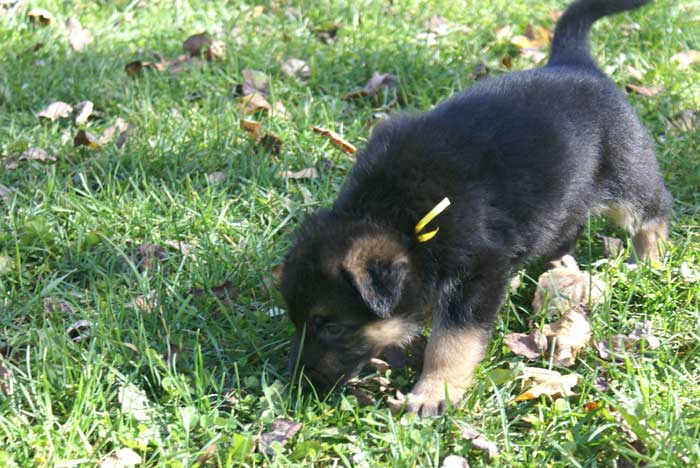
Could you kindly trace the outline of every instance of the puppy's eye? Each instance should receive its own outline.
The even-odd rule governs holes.
[[[329,339],[339,338],[345,331],[345,327],[340,324],[331,322],[324,325],[322,329],[323,336]]]

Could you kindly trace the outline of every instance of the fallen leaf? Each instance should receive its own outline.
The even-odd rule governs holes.
[[[600,403],[593,401],[582,404],[585,411],[590,412],[590,411],[594,411],[600,408]]]
[[[663,89],[659,87],[640,86],[627,83],[625,88],[628,93],[632,93],[637,94],[642,96],[651,97],[656,95],[660,93]]]
[[[304,81],[309,79],[312,73],[311,67],[305,61],[295,58],[288,58],[281,66],[281,71],[286,75],[293,78],[297,78]]]
[[[615,258],[619,256],[624,250],[624,244],[622,240],[618,238],[599,235],[597,237],[602,240],[603,244],[604,255],[609,258]]]
[[[66,24],[68,32],[68,41],[74,51],[79,52],[83,51],[92,40],[91,34],[87,30],[83,29],[78,19],[74,17],[72,17],[67,20]]]
[[[75,313],[73,307],[67,302],[59,298],[49,297],[45,297],[43,300],[43,308],[45,313],[49,316],[56,314],[60,314],[71,315]]]
[[[127,121],[120,117],[118,117],[113,124],[105,129],[99,139],[100,144],[105,145],[110,142],[113,138],[115,134],[119,134],[120,136],[129,130],[129,125]]]
[[[692,283],[700,281],[700,271],[696,268],[691,267],[689,263],[685,261],[681,263],[679,270],[681,276],[686,283]]]
[[[17,158],[12,157],[8,157],[4,159],[3,164],[6,170],[13,170],[18,168],[19,166],[19,162]]]
[[[210,185],[216,185],[226,180],[226,175],[224,172],[220,171],[216,171],[211,173],[207,174],[207,179]]]
[[[142,460],[141,456],[130,448],[122,448],[117,450],[104,459],[100,464],[100,468],[124,468],[141,464]]]
[[[242,97],[239,104],[239,108],[247,115],[254,114],[258,112],[264,111],[269,113],[272,112],[272,107],[270,104],[262,94],[255,93],[248,95]]]
[[[239,123],[240,128],[245,131],[252,136],[257,139],[261,135],[262,131],[262,124],[258,122],[250,120],[241,119]]]
[[[11,372],[5,363],[3,358],[0,358],[0,393],[8,397],[12,396],[13,392],[13,387],[12,374]]]
[[[280,154],[284,146],[284,145],[281,139],[275,135],[267,133],[260,137],[257,142],[257,145],[272,155],[276,155]]]
[[[640,82],[642,82],[644,78],[644,76],[642,72],[634,67],[630,65],[626,65],[626,69],[628,74],[633,78]]]
[[[52,14],[48,11],[42,8],[33,8],[26,14],[32,24],[37,25],[43,26],[47,26],[53,22],[54,18]]]
[[[546,47],[551,42],[551,31],[541,26],[533,28],[532,25],[528,24],[524,35],[519,35],[512,38],[511,43],[517,47],[524,50],[527,49],[536,49],[540,50]]]
[[[501,63],[509,70],[512,69],[513,64],[510,55],[506,55],[501,59]]]
[[[349,100],[361,97],[365,97],[376,98],[381,91],[385,89],[388,90],[398,89],[398,78],[391,74],[387,74],[376,72],[374,72],[372,76],[365,86],[362,87],[345,94],[342,98],[344,100]]]
[[[76,134],[73,140],[74,147],[79,147],[84,146],[90,149],[98,149],[102,147],[102,144],[99,138],[93,134],[85,130],[80,129]]]
[[[49,162],[56,161],[56,158],[54,156],[50,155],[44,150],[40,148],[36,147],[31,147],[23,152],[18,159],[20,160],[27,160],[45,162]]]
[[[473,64],[470,76],[472,80],[476,81],[489,77],[490,71],[488,67],[482,60]]]
[[[66,328],[66,332],[74,343],[79,343],[85,341],[90,335],[90,331],[91,323],[87,320],[78,320]]]
[[[115,145],[117,149],[121,149],[126,143],[129,137],[133,130],[133,129],[134,128],[129,125],[126,130],[122,131],[119,135],[115,143]]]
[[[532,304],[535,313],[541,311],[547,302],[548,306],[548,313],[558,312],[564,314],[579,304],[587,306],[597,304],[604,299],[607,289],[607,283],[598,277],[593,277],[587,272],[581,272],[572,256],[562,257],[562,261],[553,268],[543,273],[538,279],[538,286]]]
[[[222,60],[226,58],[227,46],[223,41],[219,40],[213,40],[208,49],[206,55],[207,60],[212,61]]]
[[[550,324],[543,325],[542,334],[547,337],[550,343],[550,349],[553,349],[553,357],[555,364],[568,367],[574,364],[577,353],[589,343],[592,333],[590,325],[587,320],[586,316],[582,307],[578,306],[570,310],[558,320]]]
[[[464,458],[460,456],[454,455],[448,455],[443,461],[441,468],[469,468],[468,461]]]
[[[600,357],[605,360],[610,361],[623,360],[627,357],[636,356],[642,349],[649,350],[653,350],[659,347],[660,343],[659,339],[652,334],[652,325],[651,321],[645,321],[634,329],[631,333],[626,336],[622,335],[614,335],[608,338],[594,343]]]
[[[331,22],[326,22],[321,24],[313,26],[309,26],[310,30],[316,37],[320,41],[328,45],[332,45],[335,42],[338,31],[343,27],[339,23]]]
[[[555,397],[573,395],[572,388],[578,383],[579,377],[577,374],[573,374],[563,375],[558,372],[540,368],[524,367],[522,377],[522,389],[526,391],[515,398],[515,401],[524,401],[536,399],[543,395]]]
[[[488,440],[481,435],[476,428],[471,425],[464,423],[458,423],[461,433],[463,439],[471,441],[473,448],[487,453],[489,459],[492,459],[499,455],[499,451],[498,446],[493,442]]]
[[[150,418],[149,412],[150,412],[148,399],[144,391],[132,384],[119,386],[118,395],[118,399],[123,413],[132,417],[137,421],[142,422],[148,421]]]
[[[77,114],[74,121],[76,125],[85,125],[93,111],[94,106],[92,102],[88,100],[79,103],[75,105],[75,110]]]
[[[688,50],[676,54],[671,57],[673,61],[677,62],[679,69],[685,69],[696,63],[700,63],[700,51],[694,50]]]
[[[347,154],[354,154],[357,150],[355,146],[350,143],[337,133],[331,130],[327,129],[317,126],[312,126],[311,128],[314,132],[319,134],[329,139],[332,144],[342,150]]]
[[[607,377],[607,371],[603,368],[599,368],[600,374],[593,382],[593,387],[602,392],[607,392],[610,388],[610,383]]]
[[[687,109],[676,114],[670,118],[666,119],[666,127],[668,130],[677,129],[683,132],[688,132],[697,129],[700,125],[700,111]]]
[[[217,450],[217,446],[214,442],[202,450],[200,455],[197,461],[200,466],[205,466],[209,460],[215,456]]]
[[[369,365],[375,369],[380,375],[385,376],[391,368],[389,364],[385,361],[378,358],[374,357],[370,359]]]
[[[241,86],[241,91],[244,96],[255,94],[260,94],[264,96],[269,96],[270,77],[263,72],[250,69],[244,69],[241,73],[243,77],[243,82]]]
[[[167,258],[167,253],[164,247],[160,245],[151,243],[144,243],[139,246],[138,251],[135,256],[135,263],[139,269],[139,271],[147,270],[151,269]]]
[[[434,15],[429,19],[424,24],[425,29],[434,34],[440,36],[448,34],[450,30],[451,25],[449,21],[444,17],[440,15]]]
[[[509,333],[504,339],[504,343],[514,354],[523,356],[529,359],[537,359],[541,357],[547,349],[547,340],[539,329],[535,329],[530,334],[518,333]]]
[[[284,178],[291,179],[313,179],[318,178],[318,171],[314,167],[310,168],[306,168],[296,172],[292,171],[283,171],[279,173],[279,176]]]
[[[152,291],[146,295],[142,294],[138,295],[134,300],[126,305],[126,307],[134,309],[140,312],[147,313],[151,313],[159,307],[159,303],[155,291]]]
[[[289,117],[289,113],[284,105],[281,101],[276,101],[272,111],[272,116],[277,117],[284,119],[288,118]]]
[[[124,68],[126,72],[129,77],[135,78],[141,75],[144,69],[152,69],[161,72],[169,68],[173,64],[163,61],[155,62],[140,60],[135,60],[126,64]]]
[[[212,44],[212,40],[211,35],[207,32],[202,32],[204,33],[195,34],[189,37],[183,42],[182,46],[183,50],[191,56],[200,56],[202,52]]]
[[[510,25],[503,25],[505,26],[497,27],[494,31],[494,35],[497,41],[503,41],[511,38],[513,34],[513,27]]]
[[[177,240],[175,241],[171,240],[163,241],[163,244],[174,249],[179,251],[182,255],[186,256],[193,255],[193,251],[198,247],[196,243],[190,243],[182,241]]]
[[[177,357],[181,352],[181,348],[175,344],[169,343],[167,350],[163,353],[161,353],[161,356],[165,362],[169,365],[173,365],[176,361]]]
[[[66,118],[70,116],[73,111],[73,106],[61,101],[57,101],[50,104],[44,109],[39,112],[37,116],[41,118],[46,118],[52,121],[55,121],[61,118]]]
[[[276,442],[283,446],[298,433],[302,427],[301,423],[286,419],[276,419],[272,424],[268,432],[262,433],[258,441],[258,451],[263,452],[269,455],[274,455],[274,450],[272,444]]]
[[[5,203],[9,203],[10,201],[11,195],[13,190],[4,185],[0,184],[0,199],[4,201]]]

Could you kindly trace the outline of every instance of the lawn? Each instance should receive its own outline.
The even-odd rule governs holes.
[[[334,131],[361,148],[375,123],[390,114],[424,110],[482,77],[535,66],[546,44],[522,51],[512,38],[539,27],[553,29],[552,12],[566,7],[564,1],[336,1],[313,2],[131,1],[0,1],[0,276],[0,467],[128,466],[141,460],[142,466],[341,466],[440,467],[447,455],[464,456],[472,467],[700,466],[700,64],[682,65],[675,54],[700,49],[700,2],[662,0],[633,14],[608,18],[594,27],[593,50],[602,68],[622,87],[632,84],[630,99],[653,136],[667,184],[675,199],[671,249],[662,263],[631,270],[621,256],[606,258],[600,234],[625,240],[624,234],[602,219],[592,217],[575,253],[582,268],[605,279],[611,292],[589,317],[595,340],[629,332],[646,320],[661,346],[610,363],[588,345],[569,369],[544,358],[527,361],[504,346],[504,336],[551,320],[531,307],[541,264],[522,272],[522,285],[508,296],[486,358],[466,399],[444,417],[432,420],[392,414],[378,389],[375,404],[365,405],[349,392],[338,392],[325,399],[299,395],[289,384],[286,363],[291,331],[273,274],[304,214],[331,203],[355,159],[312,130],[314,124]],[[580,379],[571,396],[515,401],[521,390],[520,373],[525,365],[578,373]],[[76,114],[51,120],[36,115],[55,100],[74,105],[89,99],[95,107],[88,121],[75,123]],[[185,38],[207,30],[214,41],[212,57],[182,57]],[[259,442],[278,418],[301,423],[301,429],[284,444]],[[461,424],[469,424],[497,445],[500,453],[492,459],[461,433]],[[70,45],[66,20],[76,17],[93,40],[79,52]],[[416,369],[394,369],[388,377],[393,388],[408,392]],[[245,114],[251,86],[265,94],[271,109]],[[312,75],[289,77],[282,69],[289,57],[307,61]],[[345,96],[363,87],[375,72],[389,75],[381,87]],[[242,118],[261,123],[259,139],[239,126]],[[32,7],[46,8],[53,20],[39,16],[27,17]],[[307,178],[294,179],[283,172],[310,168]],[[119,120],[127,121],[110,138],[103,133]]]

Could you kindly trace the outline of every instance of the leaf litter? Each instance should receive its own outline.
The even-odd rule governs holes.
[[[325,137],[329,140],[331,144],[339,148],[344,152],[349,155],[351,155],[357,152],[357,148],[345,139],[339,134],[331,130],[327,129],[317,126],[311,126],[312,131]]]
[[[595,342],[595,346],[601,359],[608,361],[624,360],[626,358],[639,355],[639,352],[657,349],[660,345],[660,341],[652,332],[652,321],[644,321],[631,332],[627,336],[619,334]]]
[[[574,394],[572,388],[577,385],[580,378],[578,374],[571,374],[563,375],[556,371],[546,369],[531,367],[525,367],[521,376],[522,382],[522,390],[526,390],[516,397],[514,401],[526,401],[536,399],[544,395],[553,397],[564,396],[570,396]]]
[[[297,434],[302,429],[302,423],[286,419],[279,418],[272,422],[269,431],[260,434],[257,440],[257,445],[258,451],[270,455],[274,455],[275,452],[273,444],[277,443],[283,446]]]
[[[73,111],[73,107],[69,104],[62,101],[56,101],[49,104],[48,106],[37,113],[37,117],[44,118],[54,121],[62,118],[66,118],[70,116]]]
[[[120,448],[105,458],[99,465],[100,468],[125,468],[141,464],[142,460],[141,456],[133,450],[129,448]]]
[[[87,30],[83,28],[79,20],[74,17],[70,17],[66,22],[66,26],[68,31],[67,35],[68,41],[72,49],[77,52],[83,51],[93,40],[91,34]]]

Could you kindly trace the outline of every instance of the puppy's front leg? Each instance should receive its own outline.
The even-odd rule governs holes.
[[[422,374],[412,390],[407,396],[407,409],[422,416],[436,416],[444,411],[448,398],[452,405],[456,404],[462,397],[466,389],[471,385],[475,368],[480,363],[484,356],[489,334],[485,329],[475,326],[448,328],[435,323],[425,351]]]
[[[465,284],[459,282],[456,286],[447,288],[444,295],[439,301],[433,321],[432,333],[425,351],[422,374],[412,390],[407,396],[407,409],[422,416],[435,416],[443,412],[447,401],[455,405],[462,397],[466,389],[471,385],[475,369],[484,357],[492,324],[503,301],[507,280],[506,275],[498,275],[487,278],[472,279]]]

